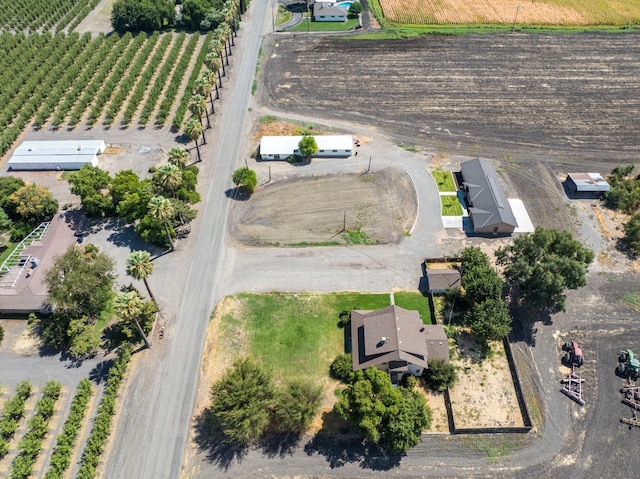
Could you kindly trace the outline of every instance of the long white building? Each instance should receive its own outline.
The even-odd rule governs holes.
[[[104,152],[106,145],[103,140],[72,140],[68,141],[25,141],[15,149],[8,163],[12,170],[78,170],[85,164],[98,165],[98,155]]]
[[[292,156],[300,156],[298,145],[303,136],[265,136],[261,138],[260,147],[260,158],[263,160],[285,160]],[[350,157],[353,153],[353,138],[349,135],[314,135],[318,147],[318,151],[315,157]]]

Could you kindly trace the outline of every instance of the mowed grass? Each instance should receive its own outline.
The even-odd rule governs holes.
[[[222,315],[220,334],[231,336],[226,354],[234,357],[246,355],[257,360],[281,379],[300,377],[311,378],[327,377],[329,366],[335,357],[344,352],[345,331],[337,325],[341,311],[355,309],[378,309],[390,305],[390,294],[333,293],[329,294],[300,294],[270,293],[268,294],[240,294],[231,298],[235,303],[234,311]],[[237,340],[231,338],[243,338]]]
[[[456,192],[456,189],[452,174],[451,172],[443,170],[436,170],[431,173],[437,185],[439,191],[444,192]]]
[[[442,206],[442,216],[461,216],[463,212],[462,207],[458,198],[457,195],[441,195],[440,198]]]
[[[289,31],[299,32],[314,31],[348,31],[358,25],[358,18],[348,18],[346,22],[316,22],[312,21],[310,22],[305,18],[302,22],[294,27],[286,30]]]
[[[580,0],[537,0],[516,4],[510,0],[444,0],[437,2],[427,2],[419,0],[370,0],[369,6],[385,30],[396,31],[398,37],[407,37],[419,35],[421,30],[426,33],[439,33],[439,27],[445,27],[440,33],[461,33],[511,29],[533,30],[550,27],[571,30],[576,29],[603,30],[638,29],[640,22],[640,0],[591,0],[587,2]]]
[[[418,292],[404,291],[394,292],[394,301],[397,306],[409,310],[416,310],[419,312],[424,324],[431,324],[431,316],[429,307],[428,298]]]

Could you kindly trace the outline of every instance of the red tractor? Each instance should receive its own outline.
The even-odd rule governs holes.
[[[584,358],[582,350],[576,341],[569,342],[565,342],[562,349],[565,353],[563,359],[564,363],[569,366],[574,366],[578,367],[582,366],[584,362]]]

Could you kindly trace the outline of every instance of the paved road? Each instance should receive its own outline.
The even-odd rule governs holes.
[[[224,118],[218,126],[217,145],[209,148],[203,178],[211,178],[199,222],[197,238],[182,248],[191,250],[157,262],[157,276],[166,278],[165,284],[157,285],[161,293],[160,303],[170,316],[166,318],[167,332],[162,344],[138,359],[130,389],[124,399],[104,477],[111,478],[145,478],[154,479],[179,477],[195,394],[207,322],[214,305],[225,293],[233,256],[225,254],[225,227],[230,200],[223,193],[232,186],[230,181],[231,173],[240,163],[243,136],[248,133],[246,120],[252,82],[261,41],[260,33],[271,29],[268,8],[272,5],[266,1],[253,1],[245,17],[236,41],[231,72],[233,79],[223,90],[223,106],[217,118]],[[176,310],[173,298],[182,298],[176,318],[169,313]],[[181,280],[180,271],[186,264],[190,265],[185,282]]]

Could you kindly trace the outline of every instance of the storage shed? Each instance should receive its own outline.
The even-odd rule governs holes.
[[[428,292],[441,294],[446,292],[449,288],[461,288],[461,276],[458,270],[450,268],[444,269],[427,269],[426,274],[428,286]]]
[[[610,186],[600,173],[569,173],[565,181],[565,187],[569,195],[576,197],[595,198],[599,197],[610,189]]]
[[[300,156],[298,145],[303,136],[265,136],[261,138],[260,147],[260,158],[263,160],[285,160],[291,156]],[[349,135],[314,135],[318,148],[318,153],[314,156],[319,157],[348,157],[352,155],[353,151],[353,138]]]
[[[98,155],[103,153],[106,148],[104,140],[73,140],[71,141],[25,141],[15,149],[8,163],[12,170],[79,170],[83,165],[88,164],[98,166]]]

